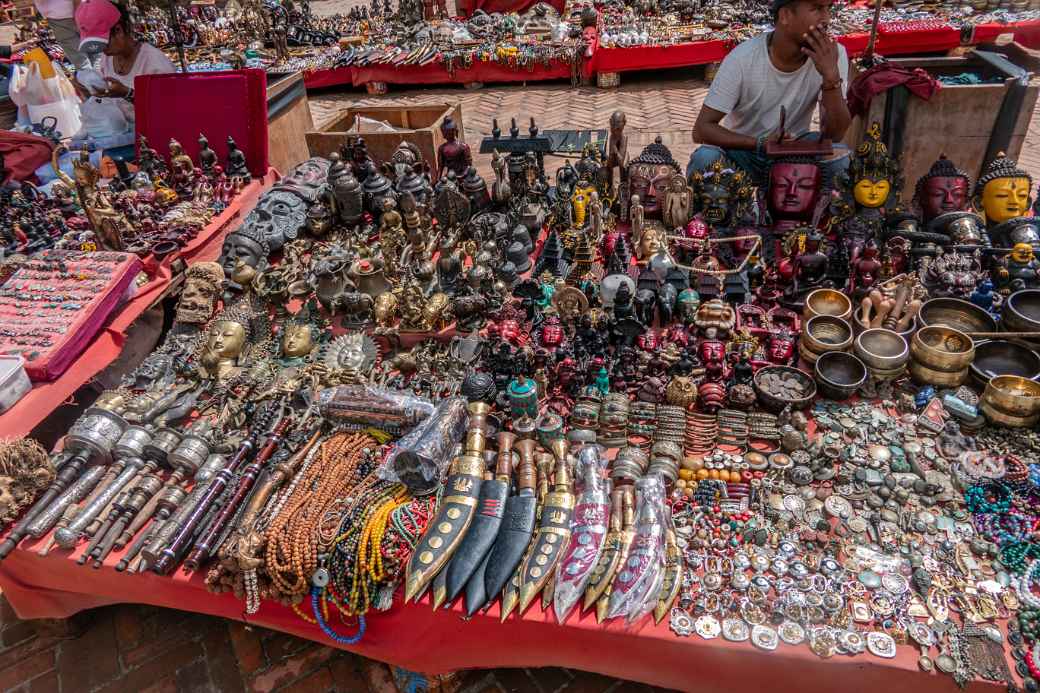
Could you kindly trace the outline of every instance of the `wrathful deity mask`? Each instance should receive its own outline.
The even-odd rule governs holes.
[[[966,173],[958,169],[944,154],[934,163],[927,174],[918,180],[915,189],[915,198],[921,209],[924,221],[928,222],[942,214],[967,210],[970,199],[970,181]]]
[[[660,218],[661,206],[670,178],[680,170],[669,149],[662,144],[660,136],[654,142],[647,146],[640,155],[630,162],[628,168],[629,196],[638,196],[642,203],[645,218]]]
[[[224,279],[224,272],[219,264],[214,262],[203,262],[191,265],[185,272],[185,286],[177,305],[176,320],[181,323],[190,324],[204,324],[211,316]]]
[[[811,215],[818,200],[821,182],[821,172],[818,165],[811,161],[789,161],[779,160],[770,167],[768,194],[769,210],[780,217]]]
[[[700,215],[710,225],[720,227],[729,227],[742,213],[747,203],[751,201],[752,189],[745,174],[728,161],[719,158],[708,170],[693,173],[691,182]]]
[[[882,206],[887,202],[891,189],[891,183],[885,179],[878,179],[864,178],[857,181],[854,186],[853,191],[854,198],[859,205],[869,208],[877,208]]]

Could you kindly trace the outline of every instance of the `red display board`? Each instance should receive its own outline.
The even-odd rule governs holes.
[[[232,202],[230,206],[214,219],[178,253],[167,258],[159,265],[144,263],[151,280],[138,288],[136,293],[98,333],[92,341],[59,378],[51,382],[37,384],[16,404],[0,416],[0,438],[19,438],[29,434],[36,426],[70,397],[78,389],[115,360],[122,351],[129,328],[167,289],[172,281],[170,265],[177,257],[189,263],[217,259],[226,233],[241,222],[256,203],[261,193],[270,187],[278,178],[278,173],[272,170],[265,177],[252,181]]]
[[[714,40],[663,46],[644,46],[628,48],[596,48],[590,64],[594,73],[611,72],[621,72],[652,69],[661,69],[706,64],[721,61],[736,44],[730,40]]]
[[[130,575],[113,571],[119,555],[114,553],[99,570],[77,565],[74,559],[83,547],[72,553],[57,550],[43,558],[33,550],[45,542],[41,540],[11,553],[0,565],[0,587],[20,618],[63,618],[82,610],[115,603],[133,602],[209,614],[278,630],[419,672],[433,674],[468,668],[560,666],[579,669],[685,691],[729,693],[736,691],[797,691],[801,693],[832,693],[836,691],[883,691],[887,693],[946,693],[957,688],[947,675],[919,672],[916,662],[920,652],[912,646],[900,646],[893,660],[866,655],[818,659],[805,644],[794,646],[780,643],[774,652],[762,652],[747,642],[737,644],[723,639],[679,638],[664,623],[655,626],[650,618],[631,626],[615,621],[600,626],[593,616],[573,617],[562,627],[540,609],[538,599],[522,618],[513,616],[500,624],[497,604],[488,613],[465,620],[459,608],[432,610],[428,593],[419,604],[402,605],[400,590],[390,611],[369,613],[365,635],[356,646],[342,647],[290,609],[274,602],[263,602],[257,615],[246,615],[243,602],[229,594],[211,594],[203,587],[203,574],[163,577],[152,574]],[[1004,691],[1004,687],[976,680],[963,690],[976,693]],[[343,635],[354,635],[357,626],[332,615],[333,627]]]
[[[469,17],[477,10],[481,10],[488,14],[496,12],[503,13],[517,13],[524,12],[540,0],[457,0],[457,10],[460,16]],[[564,0],[545,0],[559,12],[564,12]]]
[[[188,155],[197,160],[199,134],[205,134],[221,162],[227,159],[226,137],[231,136],[245,155],[250,172],[257,177],[264,177],[269,167],[266,73],[258,68],[244,70],[179,74],[139,75],[135,80],[136,133],[147,137],[149,145],[164,157],[168,156],[168,143],[171,138],[178,140]]]
[[[304,78],[307,88],[317,88],[349,84],[358,88],[373,81],[391,84],[466,84],[475,82],[490,83],[508,83],[570,79],[571,67],[565,63],[554,61],[547,66],[540,64],[517,68],[495,62],[475,63],[469,68],[459,68],[450,73],[443,63],[435,62],[424,65],[401,66],[383,65],[335,68],[305,72]]]

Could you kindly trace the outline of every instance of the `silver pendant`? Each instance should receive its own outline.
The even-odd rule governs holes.
[[[856,631],[844,631],[838,635],[838,641],[840,646],[849,654],[858,654],[863,652],[866,647],[866,640],[860,632]]]
[[[896,647],[895,642],[891,636],[883,632],[875,631],[867,634],[866,639],[867,649],[876,656],[884,658],[893,658],[896,654]]]
[[[673,609],[671,612],[669,625],[671,630],[677,635],[681,637],[688,637],[692,635],[694,626],[692,617],[686,612],[680,609]]]
[[[779,638],[784,642],[790,645],[797,645],[802,643],[805,638],[805,632],[802,626],[796,622],[788,620],[780,624],[778,630]]]
[[[742,619],[730,617],[723,620],[722,625],[722,637],[728,641],[739,642],[747,641],[750,636],[750,630],[747,624]]]
[[[778,637],[775,630],[765,625],[757,625],[752,628],[751,635],[751,641],[758,648],[769,651],[775,650],[778,644]]]
[[[712,639],[717,638],[721,631],[721,627],[718,620],[714,616],[704,615],[696,619],[694,627],[696,633],[704,639]]]

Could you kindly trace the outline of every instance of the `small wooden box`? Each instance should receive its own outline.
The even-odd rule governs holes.
[[[353,143],[360,134],[347,131],[353,129],[357,116],[388,123],[395,128],[395,132],[364,132],[360,133],[372,158],[379,164],[388,161],[402,141],[410,141],[418,147],[423,157],[430,165],[436,178],[436,155],[438,147],[445,141],[440,129],[445,118],[450,116],[458,126],[458,141],[465,141],[461,105],[457,103],[416,106],[392,105],[350,108],[344,109],[323,128],[305,133],[310,156],[326,156],[339,150],[341,145]]]
[[[267,88],[269,165],[280,172],[285,173],[310,156],[305,134],[314,128],[312,117],[302,73],[297,72],[274,81],[270,76]]]

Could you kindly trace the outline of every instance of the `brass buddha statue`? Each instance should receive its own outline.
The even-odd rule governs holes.
[[[973,200],[976,210],[983,215],[990,240],[994,247],[1011,248],[1018,243],[1027,243],[1035,249],[1040,249],[1040,229],[1035,218],[1027,216],[1030,211],[1032,180],[1030,175],[1019,167],[1015,161],[1000,153],[986,168],[975,185]]]

